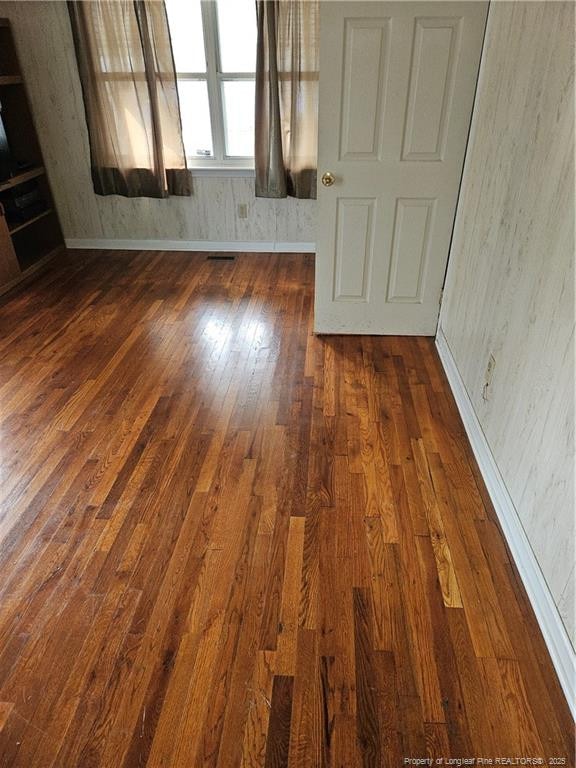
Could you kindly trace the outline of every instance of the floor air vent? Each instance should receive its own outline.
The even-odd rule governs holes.
[[[213,260],[230,261],[235,260],[235,255],[217,254],[207,255],[207,260]]]

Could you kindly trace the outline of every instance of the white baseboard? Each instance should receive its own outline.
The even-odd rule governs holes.
[[[444,335],[439,326],[436,341],[436,346],[476,459],[511,553],[531,603],[572,714],[576,719],[576,654],[512,500],[500,473]]]
[[[307,242],[247,241],[200,241],[178,240],[145,240],[123,239],[86,239],[66,238],[65,243],[67,248],[71,249],[138,250],[163,251],[238,252],[314,253],[316,249],[315,243]]]

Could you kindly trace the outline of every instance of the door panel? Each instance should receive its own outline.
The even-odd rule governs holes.
[[[373,229],[375,216],[374,215],[376,202],[375,198],[352,199],[339,198],[337,205],[337,243],[334,300],[339,301],[354,300],[367,301],[374,245]],[[351,252],[358,254],[359,259],[357,263],[352,263],[346,256]]]
[[[425,18],[416,18],[407,114],[402,160],[417,160],[443,161],[446,139],[446,129],[449,122],[452,103],[456,60],[459,53],[461,19],[455,18],[445,19]]]
[[[421,303],[424,280],[433,229],[435,199],[408,199],[397,200],[393,239],[390,277],[387,300],[393,302]]]
[[[319,147],[319,176],[330,170],[336,179],[334,186],[325,187],[319,182],[319,220],[317,244],[315,331],[322,333],[435,334],[440,294],[446,264],[480,58],[487,7],[486,2],[326,2],[321,3]]]
[[[340,157],[347,160],[360,159],[371,159],[379,157],[382,138],[382,117],[383,93],[387,75],[388,19],[369,18],[371,19],[347,19],[345,23],[343,105],[342,114],[343,122],[341,134],[342,138]],[[378,77],[373,76],[374,72],[379,73]]]

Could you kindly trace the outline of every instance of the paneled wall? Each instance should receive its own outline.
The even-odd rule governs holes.
[[[568,632],[575,645],[574,588],[574,98],[573,61],[574,9],[573,3],[493,2],[489,15],[484,54],[441,315],[441,326],[492,452]],[[491,385],[484,392],[485,372],[490,354],[496,362]]]
[[[59,0],[40,2],[0,2],[0,15],[11,20],[18,47],[41,143],[66,238],[156,239],[180,240],[311,242],[315,240],[316,201],[255,199],[253,178],[195,177],[193,196],[189,198],[174,197],[167,200],[129,199],[116,196],[100,197],[93,193],[90,175],[88,141],[83,105],[66,5]],[[239,202],[248,204],[248,217],[240,220],[236,214]]]

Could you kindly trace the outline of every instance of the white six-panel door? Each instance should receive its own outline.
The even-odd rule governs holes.
[[[482,2],[348,2],[322,0],[320,7],[320,82],[318,184],[319,213],[316,266],[315,327],[317,333],[435,334],[441,289],[445,272],[475,90],[488,3]],[[320,178],[330,172],[335,183],[325,187]]]

